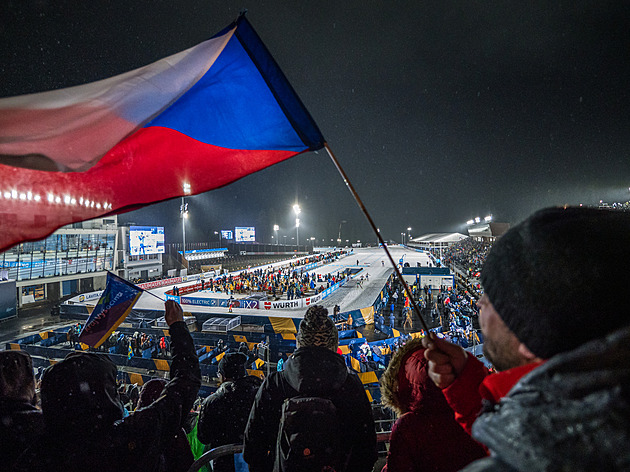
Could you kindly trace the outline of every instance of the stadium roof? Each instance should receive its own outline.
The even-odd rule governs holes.
[[[411,239],[410,243],[429,243],[427,244],[436,243],[455,243],[459,241],[468,237],[460,233],[429,233],[416,238]]]
[[[507,223],[502,223],[493,222],[489,223],[484,223],[472,225],[468,227],[468,234],[473,237],[497,237],[502,235],[509,229],[510,225]]]

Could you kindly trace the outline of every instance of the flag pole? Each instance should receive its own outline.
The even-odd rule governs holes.
[[[362,212],[365,216],[377,237],[394,269],[395,272],[398,279],[403,286],[406,294],[419,318],[423,328],[428,336],[430,332],[428,327],[421,314],[419,307],[413,297],[410,288],[404,279],[379,232],[376,226],[358,194],[354,188],[340,164],[327,143],[323,143],[325,148],[332,161],[344,180],[344,182],[351,193]]]
[[[157,298],[163,302],[166,302],[166,300],[139,286],[119,276],[108,270],[107,272],[110,273],[127,284],[135,288],[140,290],[144,293],[151,295]]]
[[[157,295],[152,293],[153,292],[147,291],[149,290],[142,289],[144,294],[145,293],[151,295],[157,298],[163,302],[165,302],[167,301]],[[140,288],[139,286],[138,288]]]

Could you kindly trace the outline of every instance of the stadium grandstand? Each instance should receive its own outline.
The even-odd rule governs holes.
[[[356,372],[373,407],[382,461],[385,456],[393,418],[392,412],[380,405],[381,394],[378,382],[394,354],[411,339],[425,334],[419,322],[419,316],[437,333],[481,354],[481,340],[476,319],[476,297],[474,273],[466,269],[482,263],[478,242],[467,237],[444,247],[442,266],[439,256],[439,246],[430,252],[410,247],[389,247],[394,256],[401,261],[400,270],[440,268],[452,277],[450,286],[432,283],[426,274],[406,275],[414,300],[421,308],[421,313],[412,313],[400,282],[393,275],[393,269],[385,264],[383,250],[378,248],[350,248],[277,261],[266,260],[264,265],[248,267],[259,259],[242,256],[247,268],[218,275],[215,271],[172,278],[164,277],[139,284],[161,298],[173,299],[182,304],[186,313],[185,320],[194,342],[202,377],[199,399],[205,398],[217,390],[218,365],[226,353],[239,350],[247,355],[247,373],[264,378],[296,349],[295,338],[306,306],[312,302],[327,306],[339,330],[339,349],[348,367]],[[29,318],[9,320],[3,333],[4,349],[25,351],[31,355],[37,378],[48,367],[75,351],[107,353],[118,367],[119,392],[130,412],[136,408],[134,392],[153,379],[166,379],[171,366],[170,337],[165,321],[162,302],[154,296],[143,295],[125,321],[96,349],[79,341],[79,335],[103,290],[99,290],[76,295],[60,304],[57,311],[44,316],[40,326],[24,326]],[[236,446],[205,454],[202,463],[222,452],[229,454],[239,450]]]

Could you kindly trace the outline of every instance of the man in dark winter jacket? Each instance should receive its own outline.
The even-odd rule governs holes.
[[[41,389],[42,408],[45,425],[45,439],[28,450],[20,465],[20,471],[85,471],[87,467],[102,472],[129,470],[134,472],[163,470],[164,465],[160,463],[161,453],[177,434],[182,433],[182,424],[192,406],[201,383],[200,370],[192,339],[184,322],[182,308],[174,301],[167,301],[165,318],[170,330],[172,355],[171,378],[157,401],[123,419],[123,407],[116,389],[117,368],[106,355],[78,352],[70,354],[62,361],[48,368],[43,375]]]
[[[300,325],[296,342],[297,348],[292,357],[285,362],[283,371],[271,373],[265,380],[256,397],[245,432],[244,457],[249,466],[251,472],[269,472],[273,470],[282,406],[285,399],[300,395],[329,398],[336,408],[343,433],[344,453],[347,458],[347,466],[344,470],[350,472],[370,472],[377,458],[375,428],[370,404],[359,377],[346,367],[343,357],[336,353],[338,345],[338,332],[326,309],[316,305],[308,309]]]
[[[500,372],[490,375],[476,358],[457,346],[438,339],[425,339],[430,376],[443,392],[461,424],[491,451],[491,457],[472,463],[465,471],[559,471],[630,470],[629,424],[630,412],[630,310],[618,298],[630,285],[630,274],[627,264],[630,259],[630,213],[589,208],[551,208],[538,212],[511,229],[494,244],[482,269],[481,278],[485,293],[478,303],[480,310],[479,320],[484,337],[484,353]]]
[[[202,405],[198,422],[197,436],[199,440],[211,448],[231,444],[242,444],[245,428],[254,399],[262,382],[260,378],[247,374],[246,366],[247,356],[241,352],[227,352],[221,360],[218,367],[218,373],[221,384],[217,391],[205,399]],[[213,472],[231,472],[235,470],[233,456],[225,456],[214,461]]]
[[[21,453],[35,441],[37,437],[43,433],[43,421],[41,413],[36,407],[36,395],[32,361],[28,353],[21,351],[2,351],[0,355],[0,454],[2,466],[9,469]]]

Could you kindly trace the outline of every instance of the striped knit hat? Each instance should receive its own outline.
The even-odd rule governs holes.
[[[296,340],[297,348],[316,346],[322,346],[336,352],[338,345],[338,330],[334,323],[328,316],[328,310],[320,305],[312,305],[307,311],[302,321],[299,326],[299,331]]]

